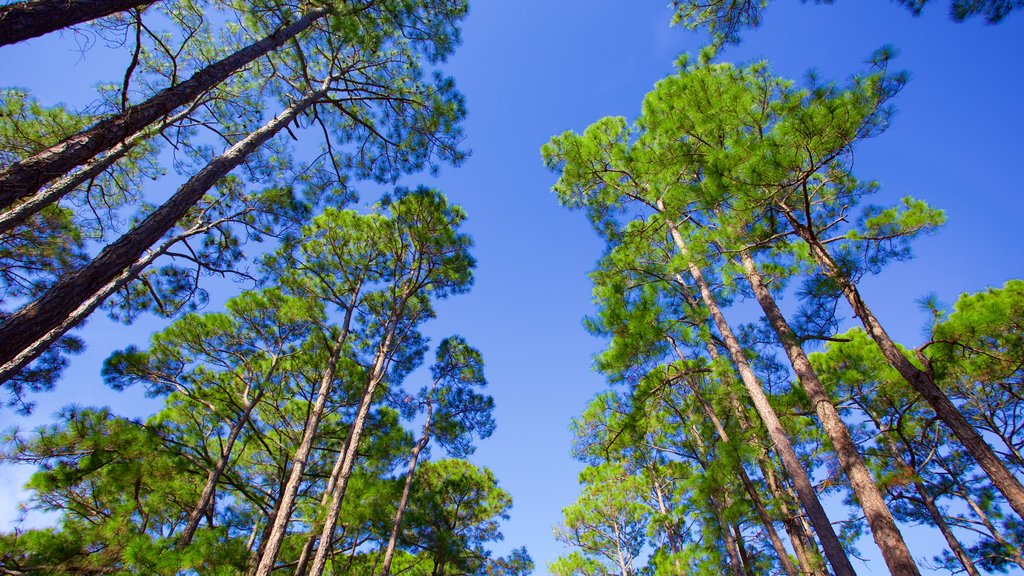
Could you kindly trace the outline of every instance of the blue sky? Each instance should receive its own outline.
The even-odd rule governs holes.
[[[657,80],[671,73],[678,54],[699,49],[703,36],[667,26],[671,12],[661,0],[520,0],[512,3],[477,0],[464,27],[464,43],[446,67],[468,100],[467,145],[474,153],[463,167],[404,181],[436,185],[467,210],[479,264],[473,291],[443,303],[429,331],[437,339],[459,332],[484,353],[499,429],[481,445],[473,460],[490,467],[517,503],[504,530],[507,547],[527,545],[542,575],[546,564],[565,551],[550,535],[563,507],[575,499],[579,466],[569,456],[569,422],[605,384],[591,369],[592,356],[603,344],[585,333],[579,320],[593,310],[587,274],[602,250],[582,215],[562,209],[549,189],[556,176],[543,168],[538,149],[551,136],[568,129],[580,130],[605,115],[637,116],[642,98]],[[765,26],[726,51],[720,59],[742,62],[768,58],[777,74],[797,79],[813,67],[825,78],[840,80],[862,69],[867,55],[885,43],[901,50],[896,65],[910,70],[913,80],[894,102],[899,110],[892,129],[856,150],[857,174],[881,181],[880,204],[911,194],[947,210],[948,224],[941,232],[917,242],[915,261],[897,264],[864,282],[866,297],[895,337],[910,345],[919,343],[925,318],[913,301],[931,291],[950,304],[962,292],[979,290],[1022,275],[1024,255],[1021,166],[1024,113],[1021,108],[1024,67],[1024,14],[1015,14],[999,26],[951,23],[941,0],[917,18],[888,0],[843,0],[832,6],[777,0],[765,14]],[[77,54],[72,35],[37,40],[0,51],[0,84],[30,87],[46,103],[88,104],[96,81],[118,79],[119,71],[101,51]],[[38,396],[37,423],[68,402],[107,403],[128,414],[145,415],[154,405],[134,393],[116,394],[102,387],[97,366],[114,349],[145,341],[160,324],[149,320],[127,329],[96,318],[84,333],[91,348],[76,360],[57,393]],[[930,556],[936,535],[912,526],[904,529],[916,557]],[[25,477],[25,471],[0,468],[0,494],[10,494]],[[869,541],[860,545],[868,560],[861,573],[885,572]],[[13,504],[0,499],[0,521],[7,522]],[[28,422],[2,411],[0,426]]]

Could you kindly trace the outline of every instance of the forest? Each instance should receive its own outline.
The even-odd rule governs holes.
[[[0,5],[0,472],[7,498],[0,503],[0,575],[84,574],[554,576],[1024,574],[1024,286],[1013,158],[1019,158],[1018,117],[995,104],[1018,93],[1022,0],[780,3],[766,0],[680,0],[633,9],[610,2],[470,6],[466,0],[18,0]],[[974,142],[947,117],[941,141],[960,156],[933,156],[939,182],[917,187],[910,158],[939,146],[935,138],[909,132],[887,155],[876,148],[897,132],[919,72],[906,64],[899,45],[935,40],[912,25],[938,30],[986,76],[984,86],[921,74],[946,88],[924,99],[960,104],[970,125],[993,125],[1000,139]],[[840,58],[795,37],[796,19],[768,51],[801,43],[796,65],[757,53],[762,30],[790,14],[835,21],[838,9],[854,10],[891,37],[884,43],[856,46],[860,67],[833,73]],[[893,276],[954,225],[971,257],[950,251],[926,259],[928,272]],[[885,155],[906,180],[891,189],[871,158]],[[838,38],[858,27],[851,19],[818,32]],[[977,247],[995,232],[1008,239],[983,256]],[[601,72],[576,80],[588,61],[574,51],[589,52]],[[981,206],[993,213],[990,221],[963,219]]]

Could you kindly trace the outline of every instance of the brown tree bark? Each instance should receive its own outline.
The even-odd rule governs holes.
[[[856,286],[841,269],[810,227],[802,223],[786,205],[779,204],[780,210],[798,236],[808,244],[811,254],[825,275],[839,287],[865,329],[889,363],[933,409],[938,417],[956,436],[1006,499],[1016,513],[1024,519],[1024,486],[1007,468],[995,452],[972,426],[944,392],[935,384],[933,371],[918,368],[902,353],[864,301]]]
[[[738,461],[737,472],[773,548],[786,574],[793,576],[799,576],[799,572],[789,556],[782,541],[777,532],[757,489],[743,467],[742,463]],[[719,439],[727,446],[732,446],[732,441],[730,436],[711,405],[701,393],[696,382],[691,381],[689,377],[684,376],[684,381],[686,381],[706,416],[713,426]],[[684,356],[670,336],[669,340],[678,357],[682,360]]]
[[[55,181],[43,191],[12,207],[7,211],[0,214],[0,235],[5,233],[24,223],[47,206],[58,201],[85,183],[100,175],[127,154],[140,143],[187,117],[202,100],[195,101],[187,108],[176,114],[165,119],[148,130],[141,131],[118,143],[100,158],[95,158],[84,164],[80,170],[67,174]]]
[[[820,551],[817,547],[810,529],[802,515],[798,511],[790,511],[789,502],[795,503],[799,507],[799,499],[785,479],[778,478],[768,449],[758,443],[757,463],[774,501],[783,517],[782,521],[804,574],[815,576],[826,576]],[[751,430],[752,424],[748,418],[739,398],[730,390],[728,396],[735,416],[742,432],[747,433]],[[711,361],[719,361],[720,353],[711,342],[704,342]],[[677,278],[684,297],[691,306],[697,306],[696,302]]]
[[[29,0],[0,6],[0,46],[12,44],[119,12],[152,4],[154,0]]]
[[[327,9],[318,9],[256,42],[204,68],[182,83],[166,88],[143,102],[133,106],[118,114],[103,120],[49,148],[0,171],[0,210],[7,210],[15,203],[34,194],[46,183],[67,173],[193,100],[257,58],[279,47],[327,14]],[[36,211],[44,207],[37,202]]]
[[[217,181],[243,162],[245,158],[282,129],[298,115],[322,98],[328,92],[328,83],[294,103],[279,115],[213,160],[184,184],[159,208],[150,214],[135,227],[107,246],[87,264],[63,278],[37,299],[23,307],[0,325],[0,365],[6,365],[52,331],[66,324],[78,308],[90,300],[100,288],[122,276],[148,249],[159,241],[203,196]],[[74,325],[65,327],[65,332]]]
[[[177,243],[183,240],[209,231],[224,223],[224,219],[196,226],[163,242],[160,246],[148,251],[120,274],[96,289],[94,293],[68,314],[66,318],[29,345],[9,361],[0,365],[0,382],[6,381],[31,362],[40,356],[51,345],[70,330],[83,321],[110,296],[120,290],[135,278],[158,258],[166,253]]]
[[[856,498],[864,512],[875,541],[891,574],[898,576],[918,576],[920,572],[885,502],[881,492],[863,461],[853,439],[804,352],[797,336],[788,323],[767,287],[752,257],[747,250],[738,251],[744,274],[753,289],[754,295],[786,353],[794,372],[813,406],[818,417],[836,452]]]
[[[837,576],[852,576],[855,572],[830,522],[804,469],[798,459],[786,432],[751,367],[740,344],[713,295],[700,268],[692,259],[687,244],[673,222],[665,219],[675,246],[688,262],[688,269],[696,283],[702,299],[721,335],[729,353],[754,406],[766,427],[769,436],[787,472],[792,480],[799,499],[822,545],[825,555]],[[659,200],[658,210],[664,210]]]

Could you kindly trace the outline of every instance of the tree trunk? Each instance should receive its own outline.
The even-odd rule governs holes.
[[[780,480],[775,472],[769,451],[758,443],[757,462],[770,492],[783,517],[783,523],[800,564],[803,568],[802,572],[814,576],[826,576],[820,552],[815,543],[810,529],[798,511],[791,512],[788,503],[793,502],[799,506],[799,499],[784,479]],[[750,432],[752,426],[738,397],[729,389],[728,397],[741,430],[745,433]],[[711,342],[705,342],[706,348],[712,361],[718,361],[720,354]],[[690,304],[695,306],[696,303],[689,294],[684,294]]]
[[[282,129],[298,115],[326,94],[327,84],[298,100],[278,116],[214,159],[198,173],[181,186],[175,194],[134,228],[106,247],[90,262],[61,279],[41,296],[8,318],[0,327],[0,364],[5,365],[15,359],[35,342],[61,326],[103,286],[123,275],[148,249],[160,240],[203,196],[217,181],[243,162],[245,158]],[[67,325],[65,332],[74,325]]]
[[[369,412],[375,390],[384,377],[386,371],[387,357],[391,354],[392,343],[398,320],[405,303],[404,298],[394,316],[393,321],[376,355],[354,419],[344,453],[342,466],[332,496],[330,507],[323,523],[319,543],[310,568],[310,576],[321,576],[325,567],[327,554],[330,548],[341,507],[357,454],[357,450]],[[257,576],[267,576],[269,570],[265,573],[258,573]]]
[[[200,100],[194,102],[189,107],[159,123],[150,130],[141,131],[113,146],[107,154],[89,161],[79,170],[61,177],[42,192],[12,207],[7,211],[0,214],[0,234],[6,233],[27,221],[47,206],[58,201],[81,185],[98,176],[126,155],[140,143],[180,121],[193,112]]]
[[[722,509],[716,498],[709,496],[708,503],[715,516],[729,561],[730,570],[734,576],[743,576],[743,565],[738,544],[734,537],[730,524],[726,521]],[[696,425],[691,420],[690,427],[691,436],[697,449],[695,453],[699,464],[706,474],[708,473],[710,452],[704,442]],[[729,504],[729,491],[724,491],[727,505]]]
[[[32,0],[0,6],[0,46],[12,44],[44,35],[48,33],[123,11],[152,4],[154,0]]]
[[[748,362],[741,346],[713,296],[700,268],[692,259],[685,241],[673,222],[665,219],[676,247],[688,262],[688,268],[698,287],[702,299],[718,329],[754,406],[765,425],[769,436],[787,472],[792,480],[798,496],[820,540],[826,556],[837,576],[852,576],[855,572],[811,484],[806,472],[800,463],[785,430]]]
[[[291,514],[308,458],[311,453],[318,426],[321,420],[334,382],[336,371],[350,328],[351,322],[361,286],[354,291],[351,302],[346,311],[340,334],[336,337],[326,369],[320,381],[316,399],[304,427],[303,437],[293,457],[289,474],[277,511],[267,536],[254,574],[258,576],[266,576],[272,571],[282,542],[286,533]]]
[[[311,526],[310,532],[302,549],[293,574],[295,576],[305,576],[309,560],[318,535],[322,527],[322,523],[318,522],[314,522]],[[325,508],[329,502],[338,478],[344,459],[344,452],[341,452],[336,460],[324,491],[321,497],[320,508]]]
[[[46,183],[61,176],[193,100],[257,58],[281,46],[327,13],[327,9],[318,9],[258,41],[203,69],[184,82],[164,89],[147,100],[109,118],[105,119],[49,148],[0,171],[0,209],[5,210],[18,201],[34,194]],[[44,0],[59,3],[66,3],[66,0]]]
[[[174,244],[188,238],[207,232],[223,222],[219,220],[192,228],[163,242],[158,248],[148,251],[120,274],[99,288],[76,308],[63,320],[43,335],[30,344],[9,361],[0,365],[0,382],[4,382],[14,376],[23,368],[37,358],[61,337],[84,320],[110,296],[132,281],[155,260],[166,253]]]
[[[949,473],[950,477],[959,489],[961,498],[966,502],[988,531],[992,538],[1008,553],[1010,557],[1019,567],[1024,568],[1024,557],[1018,547],[1008,542],[1002,534],[991,521],[988,516],[978,503],[971,496],[970,491],[960,480],[958,475],[947,467],[943,466]]]
[[[179,540],[178,548],[183,549],[191,543],[203,515],[208,510],[212,510],[213,496],[216,487],[227,466],[235,441],[244,427],[248,422],[252,411],[262,397],[262,390],[257,396],[245,403],[242,414],[232,427],[215,465],[208,475],[207,481],[196,505],[192,512]]]
[[[763,502],[757,490],[743,466],[742,461],[738,459],[737,471],[745,490],[750,498],[760,521],[764,527],[769,540],[786,574],[793,576],[799,576],[799,572],[789,556],[781,539],[778,534]],[[727,446],[733,446],[730,436],[710,404],[702,395],[697,384],[684,377],[705,414],[715,429],[721,441]],[[684,358],[675,343],[670,337],[671,343],[680,359]]]
[[[1024,519],[1024,486],[1006,467],[995,452],[969,423],[948,397],[935,385],[933,371],[919,369],[901,352],[863,300],[856,286],[846,275],[811,229],[802,224],[786,206],[781,205],[780,209],[795,231],[809,246],[811,254],[827,277],[838,285],[867,332],[875,342],[885,358],[935,411],[937,415],[957,437],[1019,516]]]
[[[856,498],[864,512],[875,541],[878,546],[891,574],[898,576],[915,576],[920,574],[917,565],[908,549],[879,489],[858,452],[853,439],[804,352],[797,336],[788,323],[764,282],[751,255],[744,248],[739,254],[744,273],[753,290],[756,299],[785,351],[793,370],[812,404],[818,417],[836,452]]]
[[[380,576],[390,576],[390,570],[400,530],[402,518],[408,505],[413,480],[419,456],[430,440],[430,431],[432,412],[432,407],[428,403],[426,419],[421,437],[412,451],[411,458],[404,484],[402,493],[394,519],[381,567]]]

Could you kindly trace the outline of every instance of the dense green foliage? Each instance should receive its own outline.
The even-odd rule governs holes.
[[[639,119],[604,118],[582,132],[557,135],[541,150],[547,164],[561,176],[553,188],[565,206],[584,210],[608,247],[593,277],[598,313],[587,321],[591,330],[610,339],[596,366],[621,388],[598,397],[576,425],[579,458],[590,465],[579,478],[585,487],[577,503],[567,508],[556,536],[579,550],[550,565],[556,574],[821,573],[825,559],[836,573],[845,569],[815,522],[790,465],[783,466],[790,443],[808,476],[822,478],[817,491],[842,497],[865,512],[842,520],[844,547],[849,551],[861,534],[873,536],[893,574],[918,572],[892,521],[938,526],[951,550],[935,561],[955,571],[999,571],[1020,560],[1020,519],[953,432],[943,413],[937,418],[915,375],[926,375],[976,432],[981,432],[1014,475],[1020,475],[1019,379],[1019,281],[985,294],[962,297],[948,317],[937,310],[931,341],[916,350],[885,354],[889,341],[856,288],[858,280],[910,255],[909,241],[942,225],[944,214],[911,197],[890,208],[864,204],[877,185],[857,180],[851,169],[855,142],[882,132],[890,122],[888,103],[905,82],[905,74],[889,70],[889,53],[881,50],[873,60],[873,68],[843,86],[811,80],[805,87],[774,76],[763,62],[743,68],[711,62],[710,52],[695,62],[686,59],[646,97]],[[747,298],[755,299],[765,315],[758,323],[732,327],[718,309]],[[847,299],[873,336],[859,329],[838,335],[838,300]],[[795,293],[801,306],[784,314],[774,301]],[[807,358],[804,347],[826,339],[826,350]],[[773,417],[780,421],[785,435],[771,434]]]

